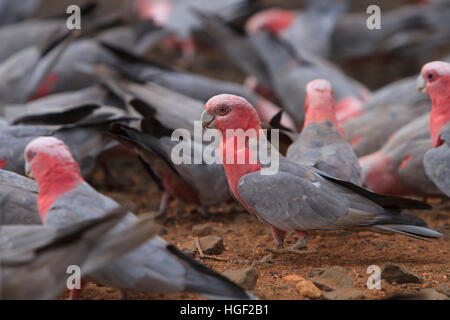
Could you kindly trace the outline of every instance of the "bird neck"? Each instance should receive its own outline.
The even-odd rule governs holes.
[[[43,153],[34,158],[31,164],[32,171],[39,188],[39,194],[37,204],[42,221],[45,222],[45,218],[48,211],[55,201],[62,195],[70,191],[82,182],[84,181],[81,175],[77,163],[72,159],[69,161],[63,161],[49,157]]]
[[[234,135],[227,134],[222,131],[222,139],[220,145],[220,154],[229,185],[230,188],[233,194],[238,200],[242,202],[239,196],[238,189],[238,184],[241,177],[247,174],[261,170],[261,166],[258,160],[257,153],[260,147],[261,139],[266,139],[259,124],[254,124],[252,127],[246,130],[236,130]],[[257,142],[257,150],[250,147],[250,143]],[[255,136],[249,137],[249,132],[257,135],[256,136],[256,140],[251,141]]]
[[[434,97],[431,98],[432,102],[432,109],[430,113],[430,118],[429,122],[430,126],[430,132],[432,140],[433,146],[436,147],[440,146],[443,142],[440,137],[440,132],[443,126],[445,126],[450,120],[450,93],[444,96]]]
[[[339,124],[337,120],[336,114],[333,108],[327,105],[318,105],[308,109],[305,117],[304,126],[305,129],[309,124],[316,123],[322,123],[328,121],[332,123],[334,127],[338,130],[344,139],[344,134],[343,130]]]

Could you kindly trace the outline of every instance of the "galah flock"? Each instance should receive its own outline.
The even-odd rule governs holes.
[[[65,2],[38,0],[0,0],[0,300],[146,299],[151,300],[209,299],[220,300],[302,299],[448,299],[450,193],[450,1],[382,1],[370,6],[357,0],[249,1],[165,0],[84,1],[68,6]],[[183,315],[216,315],[229,306],[202,309],[199,302],[165,310]],[[366,280],[372,269],[379,280],[374,291]],[[245,313],[255,302],[243,302],[238,309]],[[271,309],[261,304],[259,311],[268,315]]]

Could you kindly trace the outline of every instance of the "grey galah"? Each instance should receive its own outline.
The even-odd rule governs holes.
[[[302,11],[296,11],[277,8],[270,8],[257,13],[250,18],[246,24],[246,29],[248,33],[254,32],[258,30],[267,29],[288,42],[299,51],[306,50],[313,54],[323,57],[327,57],[330,55],[331,43],[331,36],[338,21],[346,9],[346,1],[314,0],[309,0],[306,8]]]
[[[112,262],[97,271],[90,274],[90,279],[101,284],[120,289],[148,292],[170,293],[181,291],[189,291],[212,297],[245,299],[251,297],[244,290],[222,276],[203,266],[181,253],[176,247],[159,237],[154,237],[135,250]],[[27,164],[27,171],[35,178],[39,187],[38,208],[45,226],[62,227],[78,222],[101,217],[114,208],[118,206],[115,201],[99,193],[84,181],[80,174],[79,168],[66,145],[54,137],[39,137],[31,142],[24,151]],[[134,223],[139,219],[130,211],[111,232],[123,231]]]
[[[277,96],[285,109],[294,120],[299,129],[302,127],[304,119],[304,112],[302,107],[305,102],[305,98],[306,94],[305,90],[307,83],[315,79],[320,78],[328,80],[331,84],[333,88],[336,101],[346,98],[352,97],[364,101],[370,92],[361,84],[347,76],[335,66],[324,60],[305,51],[298,51],[282,40],[264,31],[261,31],[250,35],[250,39],[257,55],[259,55],[264,62],[268,73],[271,86]]]
[[[119,47],[104,43],[103,46],[115,53],[119,57],[123,57],[120,62],[113,67],[123,74],[135,79],[145,82],[152,82],[200,101],[205,102],[212,96],[225,92],[245,97],[248,100],[254,105],[262,121],[267,124],[282,110],[275,104],[240,84],[213,78],[202,75],[186,72],[180,72],[133,54],[129,51]],[[282,113],[281,124],[285,127],[295,131],[295,127],[292,120],[286,113]]]
[[[333,91],[329,82],[322,79],[318,79],[309,83],[306,88],[305,117],[304,126],[299,136],[292,145],[288,148],[287,157],[290,160],[308,166],[314,167],[334,177],[351,182],[357,185],[362,185],[361,174],[361,169],[359,165],[357,156],[343,136],[343,132],[336,118]]]
[[[437,61],[425,64],[422,68],[417,84],[418,89],[427,93],[431,99],[432,103],[429,121],[429,126],[433,148],[426,153],[423,161],[427,175],[438,187],[443,192],[450,197],[450,102],[450,63]]]
[[[116,143],[105,133],[112,122],[121,121],[126,118],[107,113],[98,115],[94,112],[92,115],[78,121],[78,123],[72,123],[60,125],[28,125],[8,126],[0,131],[0,169],[9,170],[24,175],[24,162],[23,151],[28,143],[33,139],[39,136],[50,136],[55,135],[69,145],[82,170],[82,173],[86,176],[91,173],[95,165],[95,158],[102,152],[112,147]],[[64,113],[58,115],[65,119]],[[90,104],[85,107],[90,109]]]
[[[0,225],[18,225],[41,224],[41,220],[37,208],[37,204],[38,188],[36,183],[32,180],[10,171],[0,169],[0,194],[4,197],[2,202],[0,202]]]
[[[33,15],[40,4],[40,0],[24,0],[20,1],[10,0],[0,0],[0,26],[15,23],[20,21],[28,17]]]
[[[206,104],[202,119],[203,126],[207,128],[217,128],[225,139],[221,141],[219,154],[228,156],[226,152],[231,152],[235,155],[243,155],[245,160],[242,164],[224,161],[224,166],[230,188],[234,196],[249,212],[253,213],[261,220],[271,225],[276,246],[282,247],[286,231],[296,231],[300,241],[292,249],[306,246],[306,231],[316,229],[328,230],[341,229],[366,229],[377,232],[398,233],[422,239],[443,237],[442,234],[428,228],[422,219],[400,212],[401,208],[430,209],[428,204],[414,200],[380,195],[346,181],[340,180],[314,168],[301,165],[279,156],[272,156],[270,163],[263,164],[256,158],[255,150],[251,150],[245,143],[235,148],[236,139],[245,139],[239,131],[233,136],[226,137],[225,129],[254,130],[259,133],[260,128],[258,116],[251,105],[243,98],[226,94],[213,97]],[[256,137],[261,144],[264,137],[260,135]]]
[[[148,218],[138,220],[125,227],[120,231],[104,235],[118,224],[127,212],[123,207],[110,210],[100,217],[69,224],[63,227],[18,225],[12,226],[0,226],[0,280],[2,284],[0,288],[0,299],[56,299],[67,285],[69,276],[79,268],[80,276],[86,276],[138,247],[160,232],[162,228],[157,226]]]
[[[425,95],[420,94],[416,89],[416,82],[417,76],[412,76],[389,84],[379,89],[372,94],[364,105],[359,116],[349,120],[342,125],[346,137],[359,157],[373,153],[379,150],[387,141],[392,134],[400,128],[420,116],[428,112],[430,103],[429,98]],[[450,61],[450,56],[445,56],[444,61]]]
[[[428,124],[429,116],[428,112],[395,131],[381,149],[376,152],[360,158],[364,186],[373,191],[384,194],[399,195],[442,196],[442,193],[428,177],[425,171],[423,161],[425,153],[432,148]]]

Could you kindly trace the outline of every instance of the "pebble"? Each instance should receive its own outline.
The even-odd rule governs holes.
[[[248,290],[252,290],[256,285],[258,278],[259,274],[257,270],[253,267],[249,267],[245,269],[238,269],[228,270],[221,274],[237,284],[241,286],[245,289]]]
[[[321,289],[329,291],[351,287],[353,283],[352,279],[348,275],[346,271],[342,268],[338,266],[333,267],[325,271],[320,275],[313,278],[313,283]]]
[[[216,255],[222,253],[225,249],[222,238],[217,236],[208,236],[199,239],[200,246],[204,254],[211,255]],[[188,254],[198,252],[196,243],[195,239],[187,241],[184,245],[183,244],[181,249]]]
[[[381,274],[381,278],[391,284],[395,283],[399,284],[408,283],[422,283],[423,279],[419,276],[410,271],[404,267],[388,262],[382,266]]]
[[[205,224],[202,224],[198,225],[194,225],[192,228],[192,235],[195,236],[206,236],[210,235],[213,231],[211,226]]]

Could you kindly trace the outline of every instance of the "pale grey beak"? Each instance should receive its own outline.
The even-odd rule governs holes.
[[[29,162],[25,162],[25,172],[28,177],[32,179],[34,178],[32,174]]]
[[[215,117],[211,115],[205,110],[204,110],[201,116],[202,125],[203,129],[206,128],[210,129],[214,129],[215,127],[215,122],[214,124],[215,118]]]
[[[420,76],[417,79],[416,86],[419,92],[425,93],[427,92],[426,89],[426,84],[424,78],[423,79],[422,75],[418,75]]]

